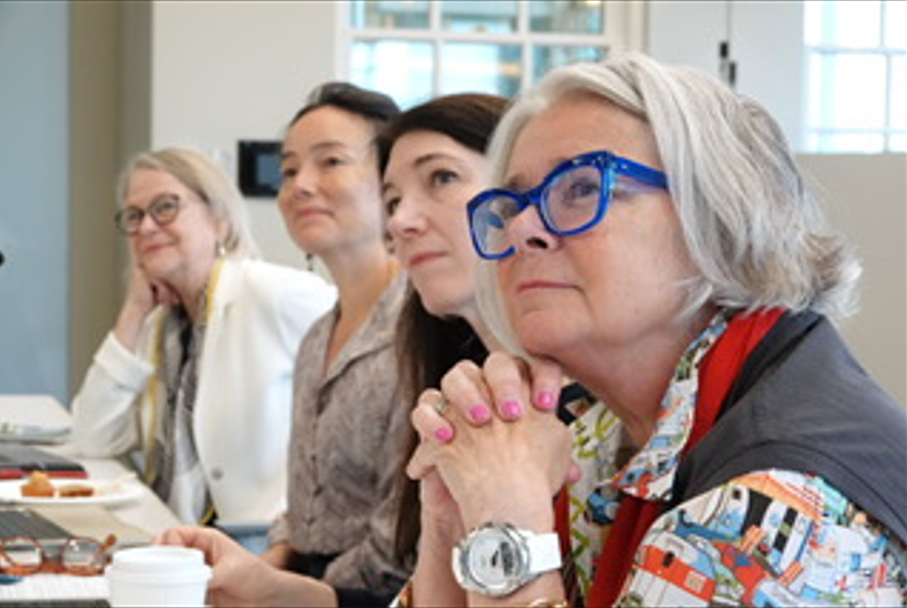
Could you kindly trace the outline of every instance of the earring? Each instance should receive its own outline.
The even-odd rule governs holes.
[[[226,248],[222,242],[218,239],[216,247],[216,251],[217,257],[222,258],[226,256],[227,252]]]
[[[306,265],[306,269],[311,272],[314,272],[315,268],[314,267],[314,256],[310,253],[305,253]]]

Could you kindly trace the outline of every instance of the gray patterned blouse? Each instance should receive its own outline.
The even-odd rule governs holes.
[[[317,321],[302,342],[295,367],[293,428],[289,454],[288,512],[271,529],[271,543],[288,541],[294,551],[307,554],[339,554],[329,565],[322,579],[334,586],[365,588],[378,593],[395,593],[410,574],[407,567],[393,559],[393,540],[397,503],[396,492],[409,429],[410,406],[400,400],[394,344],[395,325],[405,296],[406,276],[401,272],[377,302],[369,319],[343,347],[325,373],[324,364],[331,331],[337,320],[337,308]]]

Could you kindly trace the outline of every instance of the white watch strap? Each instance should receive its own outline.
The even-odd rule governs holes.
[[[537,534],[524,532],[523,536],[528,548],[531,561],[529,568],[530,574],[535,575],[558,569],[562,566],[562,561],[559,538],[556,533]]]

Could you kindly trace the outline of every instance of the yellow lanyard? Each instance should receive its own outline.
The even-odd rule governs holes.
[[[163,327],[165,318],[162,316],[157,323],[155,340],[156,346],[153,353],[153,367],[154,371],[149,384],[149,396],[151,403],[151,434],[145,446],[145,483],[151,485],[154,481],[157,474],[154,452],[160,416],[159,393],[159,382],[158,375],[161,369],[164,349],[163,340]],[[205,309],[204,314],[200,322],[206,325],[213,312],[214,295],[220,276],[224,260],[221,256],[216,262],[205,289]]]

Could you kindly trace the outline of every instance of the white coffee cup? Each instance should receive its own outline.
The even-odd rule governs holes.
[[[169,546],[148,546],[121,550],[115,553],[111,563],[105,571],[110,593],[110,602],[113,607],[168,606],[200,607],[205,605],[207,585],[211,577],[211,568],[204,563],[203,553],[197,549]]]

